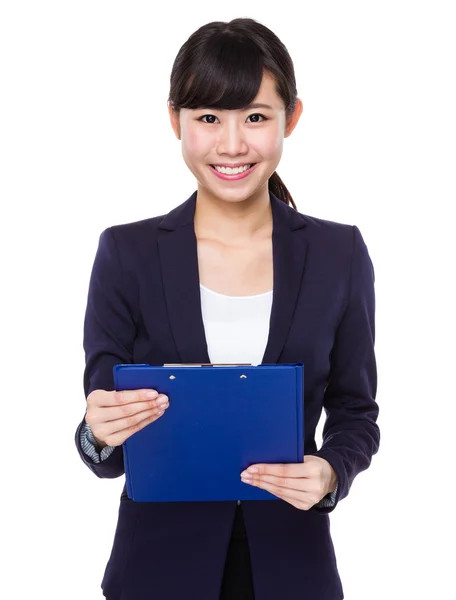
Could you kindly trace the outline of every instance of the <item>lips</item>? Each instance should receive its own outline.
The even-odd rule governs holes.
[[[249,169],[237,174],[228,174],[220,172],[215,169],[214,165],[209,165],[213,173],[219,178],[228,181],[234,181],[242,179],[248,177],[255,169],[258,163],[252,163]]]

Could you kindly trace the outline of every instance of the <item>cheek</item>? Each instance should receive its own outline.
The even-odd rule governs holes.
[[[182,153],[185,159],[191,161],[194,156],[198,153],[198,146],[196,138],[192,136],[187,136],[184,138],[182,138]]]
[[[259,156],[261,156],[265,159],[273,159],[282,153],[283,147],[283,134],[281,134],[277,131],[268,131],[264,130],[264,135],[256,135],[254,139],[251,140],[250,146],[256,150]]]
[[[201,135],[201,132],[198,132],[189,127],[183,132],[182,139],[182,150],[184,157],[188,157],[188,159],[196,158],[206,153],[210,144],[208,136]]]

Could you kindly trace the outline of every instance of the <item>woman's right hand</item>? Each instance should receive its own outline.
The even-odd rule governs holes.
[[[92,391],[87,398],[87,409],[85,420],[90,427],[95,439],[100,447],[109,446],[119,446],[130,436],[161,417],[169,405],[169,398],[164,394],[160,394],[155,390],[147,389],[115,391],[107,391],[98,389]]]

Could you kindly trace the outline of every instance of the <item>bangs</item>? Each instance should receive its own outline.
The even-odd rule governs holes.
[[[202,108],[225,109],[230,110],[243,108],[251,103],[258,93],[263,78],[264,62],[259,48],[247,38],[241,38],[228,34],[212,37],[204,47],[199,47],[192,64],[188,65],[188,70],[191,74],[181,86],[177,95],[176,107],[192,109]]]

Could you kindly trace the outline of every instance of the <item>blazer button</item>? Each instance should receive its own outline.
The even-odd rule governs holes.
[[[238,506],[242,503],[241,502],[240,500],[237,500],[237,504]]]

